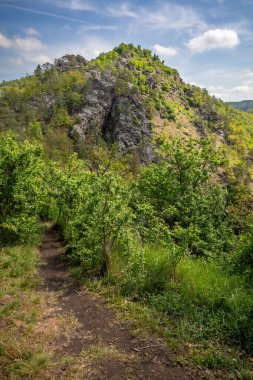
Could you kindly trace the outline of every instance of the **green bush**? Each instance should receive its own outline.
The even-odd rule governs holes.
[[[44,180],[45,168],[45,164],[42,157],[43,152],[41,146],[35,144],[33,145],[27,142],[21,143],[17,142],[16,136],[12,133],[1,134],[0,141],[0,196],[1,200],[0,207],[0,226],[1,242],[10,243],[16,240],[24,242],[33,240],[39,232],[39,216],[46,202],[47,194],[46,185]]]
[[[104,174],[90,173],[86,172],[81,181],[76,175],[62,177],[59,184],[64,182],[64,186],[59,187],[59,192],[57,195],[58,202],[63,202],[60,206],[64,215],[65,222],[63,223],[64,233],[68,243],[67,247],[74,262],[81,265],[84,270],[91,271],[98,275],[108,274],[110,266],[111,256],[114,250],[115,244],[121,244],[122,250],[124,255],[128,254],[130,247],[128,243],[128,229],[131,229],[132,212],[128,204],[130,193],[127,186],[125,185],[120,177],[109,172]],[[68,194],[71,186],[73,193]]]
[[[243,273],[247,279],[250,283],[253,283],[253,238],[251,233],[247,233],[247,234],[241,236],[237,247],[235,251],[234,256],[232,259],[232,263],[234,271],[241,274]]]
[[[147,293],[159,293],[165,289],[173,274],[173,264],[171,258],[167,249],[152,244],[146,245],[142,249],[139,242],[138,246],[133,249],[132,255],[128,258],[123,271],[124,275],[121,284],[121,291],[125,294],[139,295],[142,296]]]

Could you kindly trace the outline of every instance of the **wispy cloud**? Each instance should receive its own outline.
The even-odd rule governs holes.
[[[29,35],[30,36],[39,36],[41,35],[38,31],[31,27],[29,27],[24,30],[25,34]]]
[[[187,44],[188,48],[194,52],[198,53],[209,50],[218,49],[225,49],[223,48],[230,49],[235,48],[240,42],[238,35],[234,30],[226,29],[212,29],[214,30],[209,30],[205,32],[201,35],[197,37],[192,38]]]
[[[253,98],[253,81],[252,76],[247,78],[247,73],[246,75],[246,79],[242,81],[239,85],[233,87],[215,86],[209,86],[208,88],[209,92],[219,98],[221,98],[226,101],[237,101],[251,99]]]
[[[192,28],[201,30],[206,28],[206,24],[200,15],[192,8],[188,6],[182,6],[175,3],[160,2],[150,7],[139,7],[131,8],[127,2],[122,2],[118,7],[107,7],[107,12],[109,16],[125,18],[131,18],[132,22],[130,26],[130,30],[138,30],[142,28],[150,30],[171,30],[188,29]]]
[[[1,33],[0,34],[0,47],[8,49],[11,48],[13,43],[11,39],[8,38]]]
[[[10,6],[16,9],[27,12],[41,15],[64,20],[64,21],[68,21],[76,23],[81,24],[81,26],[79,30],[91,31],[102,30],[116,30],[118,26],[114,25],[110,25],[90,24],[83,20],[66,16],[57,13],[53,13],[31,8],[20,6],[10,4]],[[53,3],[56,5],[61,5],[64,7],[78,7],[78,2],[72,2],[74,1],[70,2],[59,2]],[[29,27],[29,28],[25,29],[25,33],[28,35],[33,36],[39,36],[40,34],[38,31],[33,28]],[[82,3],[83,8],[84,7],[84,3]],[[0,41],[0,45],[1,47],[1,43]],[[81,2],[80,5],[81,7]]]
[[[36,64],[42,64],[48,62],[53,62],[53,59],[50,57],[46,55],[40,54],[36,55],[27,55],[23,58],[28,62],[30,62]]]
[[[92,59],[99,55],[100,53],[108,51],[113,48],[113,44],[107,40],[103,38],[92,35],[87,35],[78,41],[73,42],[69,43],[63,43],[55,47],[51,47],[47,53],[52,58],[60,57],[66,54],[79,54],[83,56],[87,59]]]
[[[253,79],[252,79],[244,81],[241,85],[232,88],[231,92],[237,94],[242,95],[247,98],[248,97],[252,97],[253,91]]]
[[[171,3],[165,3],[162,5],[158,5],[160,6],[153,10],[147,9],[143,9],[142,12],[140,24],[145,27],[152,29],[162,29],[167,30],[174,29],[176,30],[193,28],[202,29],[206,27],[205,23],[198,13],[190,7],[186,6],[183,6]]]
[[[9,6],[13,8],[27,12],[32,13],[38,14],[55,18],[76,23],[82,24],[86,23],[83,20],[75,18],[69,17],[59,14],[48,12],[32,8],[31,8],[10,4]]]
[[[27,52],[35,51],[39,51],[47,49],[46,45],[43,44],[39,39],[35,38],[24,38],[18,37],[13,40],[13,47],[19,50]]]
[[[21,56],[14,57],[10,57],[9,60],[10,63],[15,66],[21,66],[26,64],[26,62],[36,64],[34,65],[43,64],[47,62],[53,62],[52,58],[49,57],[49,56],[41,54],[36,55],[30,54],[31,55],[27,55],[20,57]]]
[[[104,30],[114,30],[118,29],[118,26],[116,25],[100,25],[87,24],[85,25],[81,25],[79,29],[79,32],[85,31],[89,31]]]
[[[0,47],[7,49],[11,49],[28,52],[45,50],[48,47],[42,43],[40,39],[32,37],[28,37],[24,38],[20,37],[8,38],[2,34],[0,32]]]
[[[90,2],[86,0],[54,0],[53,3],[54,6],[57,6],[62,8],[66,8],[70,10],[77,11],[94,11],[96,10],[96,6]],[[50,3],[52,6],[52,1],[48,0],[41,0],[46,3]]]
[[[137,13],[129,8],[129,6],[127,2],[123,2],[118,6],[114,8],[115,7],[107,7],[107,12],[108,12],[110,16],[117,17],[124,17],[137,18],[139,17]]]
[[[178,51],[178,50],[172,47],[166,47],[159,44],[154,44],[156,45],[152,46],[153,50],[157,53],[163,57],[173,57],[177,55]]]
[[[56,46],[49,46],[45,55],[39,51],[37,53],[32,51],[28,52],[23,51],[19,52],[19,56],[9,58],[9,62],[14,66],[21,66],[26,67],[32,70],[36,65],[41,64],[48,62],[53,62],[55,58],[60,57],[66,54],[80,54],[86,58],[90,59],[94,58],[100,54],[100,53],[108,51],[114,46],[106,40],[95,36],[89,35],[82,39],[77,42],[69,43],[63,43]]]
[[[9,60],[10,63],[16,66],[21,66],[23,63],[23,61],[21,57],[10,57]]]
[[[76,0],[73,0],[65,2],[65,7],[66,7],[72,10],[79,10],[88,11],[95,10],[95,6],[91,4],[86,1]],[[64,4],[64,2],[62,2],[60,3]]]
[[[246,76],[252,78],[253,78],[253,71],[251,70],[247,70],[246,72]]]

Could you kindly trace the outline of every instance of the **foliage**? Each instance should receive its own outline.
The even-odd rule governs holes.
[[[232,259],[233,266],[233,270],[238,273],[241,274],[243,273],[251,284],[253,283],[253,242],[252,233],[247,233],[243,235],[241,235],[241,236],[235,251],[234,250],[234,255]]]
[[[199,143],[192,141],[184,145],[178,140],[173,141],[175,142],[163,144],[160,150],[161,160],[158,165],[153,164],[143,171],[143,173],[139,180],[139,191],[154,208],[158,217],[162,218],[175,242],[187,247],[193,253],[197,255],[207,255],[224,251],[229,249],[229,238],[231,234],[226,222],[226,190],[212,181],[212,177],[221,159],[218,153],[212,152],[210,142],[204,141]]]
[[[32,145],[26,141],[24,144],[17,143],[14,133],[7,133],[6,135],[2,135],[0,139],[0,196],[1,200],[0,209],[0,216],[1,220],[0,227],[1,237],[2,241],[14,240],[27,241],[34,238],[39,231],[38,217],[46,201],[46,189],[43,174],[45,167],[42,157],[42,148],[38,145]]]
[[[228,105],[237,109],[251,113],[253,113],[253,101],[251,100],[243,100],[245,101],[233,102],[227,102]]]
[[[128,254],[129,247],[127,238],[128,232],[127,230],[130,226],[131,212],[128,206],[128,197],[129,193],[122,183],[120,179],[115,176],[113,177],[108,173],[102,176],[92,175],[88,179],[88,186],[83,196],[82,203],[76,211],[76,215],[66,228],[66,234],[71,234],[72,228],[75,232],[74,240],[70,239],[69,245],[73,248],[73,243],[75,248],[75,253],[86,268],[95,270],[103,274],[108,272],[110,263],[110,258],[116,244],[121,244],[122,254]]]

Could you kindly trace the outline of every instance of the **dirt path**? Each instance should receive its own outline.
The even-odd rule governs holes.
[[[115,312],[100,298],[95,297],[90,293],[81,288],[69,275],[66,261],[64,258],[62,244],[58,233],[50,228],[45,235],[40,250],[44,263],[41,267],[41,272],[44,279],[43,290],[48,292],[49,297],[55,296],[56,302],[55,312],[59,317],[68,316],[66,324],[67,334],[63,333],[53,343],[55,347],[55,359],[58,364],[51,379],[104,379],[117,380],[124,379],[128,380],[143,379],[169,379],[173,380],[196,379],[201,378],[189,368],[183,368],[173,362],[167,352],[165,344],[157,338],[151,336],[147,339],[135,336],[131,329],[131,323],[118,320]]]

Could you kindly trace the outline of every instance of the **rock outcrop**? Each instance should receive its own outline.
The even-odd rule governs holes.
[[[99,130],[106,142],[117,144],[121,153],[132,153],[137,154],[144,161],[149,161],[153,160],[154,156],[151,143],[151,123],[146,117],[143,105],[139,98],[131,90],[131,83],[127,84],[129,88],[128,95],[118,95],[115,84],[116,80],[112,73],[101,74],[99,70],[94,69],[87,73],[92,83],[92,92],[85,96],[85,104],[78,114],[78,124],[74,125],[74,129],[84,140],[88,133],[94,129]]]

